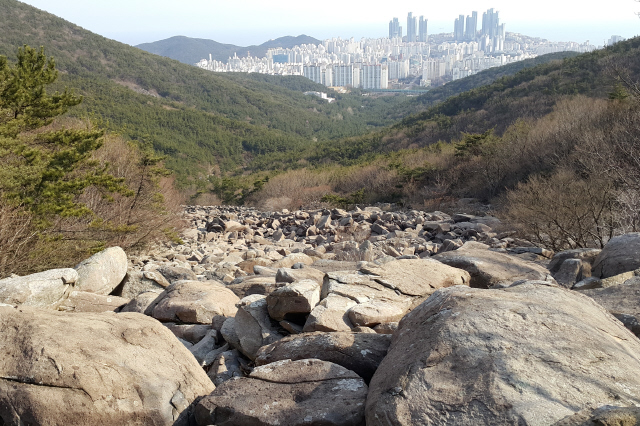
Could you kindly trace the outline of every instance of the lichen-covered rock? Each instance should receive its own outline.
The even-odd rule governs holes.
[[[229,380],[223,383],[212,393],[199,402],[195,410],[195,417],[198,425],[256,426],[277,425],[297,426],[308,425],[339,426],[364,426],[364,406],[367,394],[367,386],[358,375],[336,364],[315,359],[293,361],[287,360],[255,368],[248,377]]]

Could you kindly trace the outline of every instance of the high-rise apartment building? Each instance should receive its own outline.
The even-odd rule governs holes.
[[[374,65],[363,65],[360,71],[360,85],[362,89],[388,89],[388,69],[384,66],[380,64],[376,64]]]
[[[465,32],[464,31],[465,19],[464,15],[459,15],[459,17],[455,20],[454,27],[454,37],[456,41],[463,41],[464,39]]]
[[[428,20],[423,17],[425,16],[420,16],[419,20],[418,33],[418,41],[421,42],[425,43],[428,41],[428,37],[427,26]]]
[[[407,22],[407,42],[413,42],[417,41],[417,18],[413,16],[411,12],[408,13]]]
[[[390,39],[397,38],[402,38],[403,34],[402,33],[402,26],[399,25],[399,21],[398,18],[393,18],[393,19],[389,24],[389,37]]]
[[[351,65],[335,65],[333,68],[333,85],[339,87],[360,87],[360,69]]]
[[[323,71],[321,66],[303,66],[303,76],[319,84],[323,84]]]
[[[477,35],[478,12],[474,11],[471,16],[467,16],[466,21],[465,37],[467,41],[472,41],[476,39]]]
[[[488,12],[483,13],[482,31],[482,35],[487,35],[491,38],[495,38],[497,36],[499,23],[499,12],[494,12],[493,8],[486,11]]]

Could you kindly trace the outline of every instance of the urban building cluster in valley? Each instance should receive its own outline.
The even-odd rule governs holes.
[[[248,56],[240,58],[236,54],[226,62],[202,59],[196,66],[215,72],[242,72],[278,75],[302,75],[320,84],[330,87],[357,88],[378,90],[393,89],[406,89],[412,86],[434,86],[469,76],[489,68],[499,66],[544,54],[563,51],[587,52],[597,48],[588,42],[580,44],[572,42],[552,42],[515,33],[505,32],[505,23],[500,23],[499,12],[489,9],[480,16],[477,11],[468,16],[460,15],[454,22],[453,33],[428,35],[428,20],[423,16],[418,17],[409,12],[404,28],[398,18],[393,18],[389,23],[389,35],[384,38],[364,38],[360,40],[335,38],[324,40],[320,45],[306,44],[287,49],[269,49],[265,58]],[[614,43],[622,39],[615,35],[609,42]]]

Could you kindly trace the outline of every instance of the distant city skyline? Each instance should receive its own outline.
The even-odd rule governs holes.
[[[454,20],[462,16],[492,8],[499,12],[501,21],[509,23],[507,31],[558,41],[590,42],[600,46],[614,34],[628,39],[640,33],[640,20],[634,13],[640,10],[640,4],[632,0],[612,0],[606,3],[606,8],[587,7],[585,3],[563,2],[540,0],[534,4],[520,4],[504,0],[467,0],[437,4],[426,4],[422,0],[401,1],[381,7],[375,7],[369,2],[360,1],[348,2],[328,0],[320,7],[291,0],[282,0],[276,3],[254,0],[234,2],[215,0],[109,0],[24,0],[24,2],[49,12],[99,34],[132,45],[156,41],[178,35],[209,39],[224,43],[247,46],[283,36],[304,34],[320,39],[335,37],[349,38],[374,37],[387,37],[390,17],[397,16],[406,36],[407,15],[411,11],[416,19],[423,15],[428,22],[429,34],[454,33]]]

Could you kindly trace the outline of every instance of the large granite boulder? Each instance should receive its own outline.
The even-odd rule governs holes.
[[[207,425],[244,426],[275,425],[300,426],[304,425],[341,426],[364,426],[364,406],[367,394],[367,386],[358,375],[336,364],[315,359],[294,361],[287,360],[255,368],[248,377],[228,380],[217,387],[215,391],[200,401],[195,409],[195,418],[199,426]]]
[[[75,286],[76,290],[106,295],[110,294],[123,280],[127,274],[128,264],[127,256],[123,249],[119,247],[111,247],[102,251],[79,263],[75,268],[78,273],[78,279]]]
[[[305,280],[294,282],[276,290],[267,296],[267,306],[270,317],[278,321],[283,320],[291,315],[305,315],[310,313],[315,306],[319,303],[320,299],[321,284],[314,280]]]
[[[129,270],[120,286],[113,292],[110,294],[130,299],[134,299],[140,294],[150,291],[160,293],[171,284],[159,273],[155,271],[141,271]]]
[[[640,277],[635,277],[622,284],[606,288],[593,289],[580,291],[580,293],[589,296],[624,323],[635,334],[640,337],[640,328],[637,323],[640,323]]]
[[[607,405],[596,409],[590,408],[583,410],[578,413],[556,422],[553,426],[635,426],[640,425],[640,407],[622,407]]]
[[[347,332],[315,332],[289,336],[269,345],[262,347],[258,352],[254,363],[259,366],[287,359],[296,360],[314,358],[335,363],[355,372],[368,383],[382,360],[385,356],[391,340],[391,335]]]
[[[533,262],[522,260],[514,256],[485,249],[463,248],[458,250],[437,254],[434,259],[451,266],[465,270],[471,275],[470,287],[485,288],[506,286],[520,280],[537,280],[555,282],[546,268]]]
[[[312,280],[316,281],[320,286],[323,281],[325,273],[317,269],[309,267],[298,269],[281,268],[277,270],[276,278],[276,282],[280,282],[291,283],[298,281],[308,280]]]
[[[73,269],[65,268],[67,269],[55,269],[20,277],[11,277],[0,280],[0,303],[11,305],[21,305],[38,307],[43,308],[55,308],[57,305],[66,295],[71,286],[78,280],[78,273]]]
[[[211,324],[214,317],[219,316],[231,317],[235,316],[237,310],[236,305],[240,300],[233,292],[217,282],[178,281],[167,288],[146,311],[150,311],[150,315],[162,322],[177,322],[203,324]]]
[[[188,350],[173,335],[169,330],[153,319],[140,314],[90,313],[66,313],[22,307],[18,309],[0,307],[0,400],[0,423],[10,425],[103,425],[144,424],[163,425],[186,424],[187,407],[197,398],[213,391],[214,386]]]
[[[71,312],[91,312],[95,313],[104,312],[115,312],[120,308],[128,304],[131,300],[120,297],[77,291],[73,291],[57,306],[57,310]]]
[[[632,271],[640,268],[640,233],[634,232],[612,238],[605,246],[602,251],[596,258],[593,265],[592,275],[599,278],[607,278],[627,272]]]
[[[225,324],[229,321],[232,325],[234,331],[230,332],[223,329],[221,332],[225,338],[229,335],[228,342],[250,359],[254,359],[257,352],[262,346],[270,344],[284,337],[272,322],[268,314],[267,301],[266,297],[262,295],[251,295],[242,299],[238,304],[238,310],[233,321],[227,320]],[[235,332],[236,337],[231,336]]]
[[[361,273],[369,275],[375,281],[391,289],[396,290],[404,295],[416,297],[428,296],[440,288],[458,285],[469,285],[470,277],[469,273],[461,269],[449,266],[433,259],[428,258],[424,259],[406,259],[391,261],[382,265],[370,264],[360,269]]]
[[[373,377],[367,402],[367,425],[453,424],[458,425],[496,424],[505,425],[549,425],[588,406],[612,403],[617,405],[640,404],[640,341],[594,301],[576,292],[549,285],[527,283],[500,290],[486,290],[455,287],[440,290],[401,320],[387,355]]]

